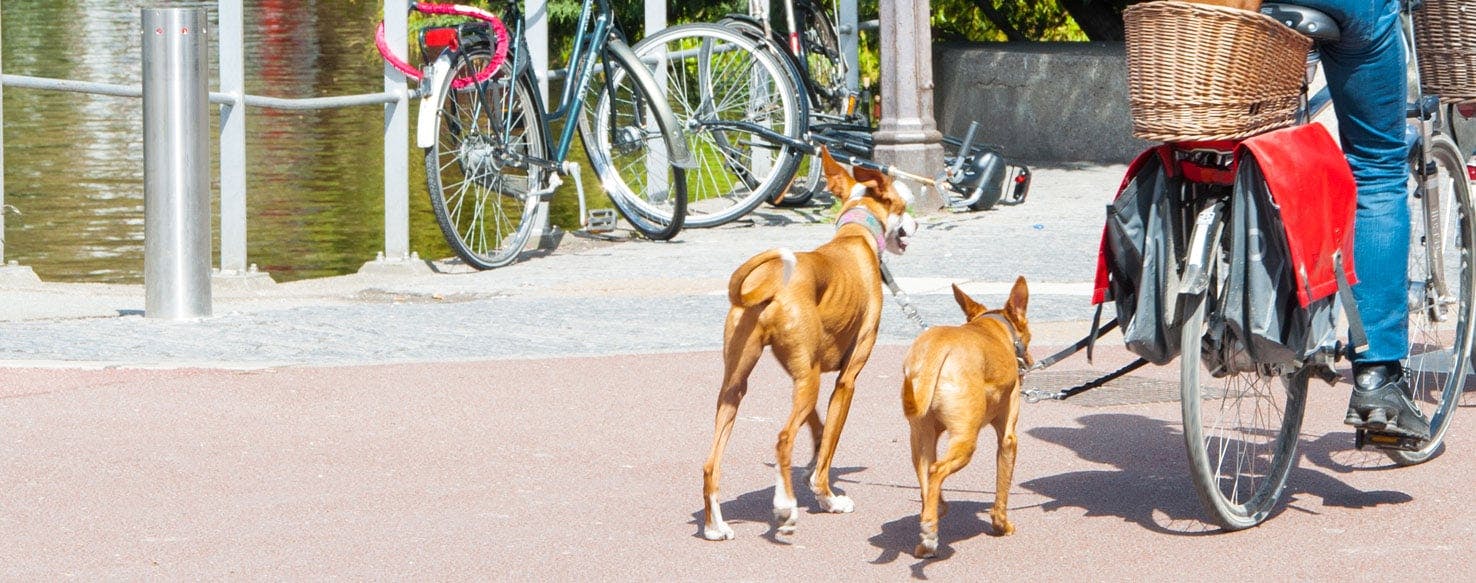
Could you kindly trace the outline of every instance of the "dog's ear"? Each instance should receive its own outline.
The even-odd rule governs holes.
[[[827,147],[822,146],[820,150],[820,157],[822,162],[823,172],[826,180],[827,190],[840,200],[848,200],[857,181],[848,173],[846,169],[833,158]]]
[[[873,184],[875,191],[879,193],[888,191],[891,187],[893,180],[890,176],[882,172],[874,170],[862,166],[858,166],[854,169],[856,181]]]
[[[988,311],[985,306],[975,301],[961,290],[957,284],[952,284],[952,290],[956,301],[964,313],[966,322],[971,321],[980,315]]]
[[[1019,276],[1013,286],[1006,304],[1005,308],[1008,313],[1018,319],[1024,317],[1028,304],[1028,290],[1026,281],[1023,276]]]

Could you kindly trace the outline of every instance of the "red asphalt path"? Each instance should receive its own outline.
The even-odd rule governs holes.
[[[1379,455],[1351,451],[1351,433],[1340,424],[1348,387],[1314,386],[1301,445],[1303,461],[1290,478],[1287,506],[1267,523],[1249,531],[1222,534],[1207,526],[1187,474],[1176,402],[1089,408],[1073,401],[1025,405],[1010,515],[1018,531],[1008,538],[988,534],[994,470],[992,443],[946,484],[952,512],[942,520],[942,558],[923,562],[913,557],[919,505],[898,393],[902,346],[880,347],[862,378],[836,461],[839,487],[857,502],[851,515],[819,514],[809,491],[798,492],[802,511],[796,536],[776,538],[769,528],[775,436],[789,408],[788,380],[767,357],[756,373],[725,459],[722,508],[738,539],[713,543],[700,538],[701,466],[710,445],[720,360],[716,352],[471,363],[250,370],[0,369],[0,579],[121,578],[624,580],[906,580],[973,581],[1250,579],[1363,580],[1415,575],[1462,580],[1474,571],[1466,554],[1476,547],[1476,507],[1471,500],[1476,412],[1461,412],[1443,455],[1424,466],[1390,469]],[[806,436],[796,457],[808,461]]]

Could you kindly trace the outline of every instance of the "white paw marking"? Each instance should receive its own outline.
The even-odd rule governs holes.
[[[704,527],[703,534],[705,539],[711,541],[732,540],[735,536],[734,532],[726,523],[719,522],[714,525]]]
[[[936,556],[938,541],[936,536],[931,537],[923,535],[919,544],[915,550],[915,554],[920,558],[930,558]]]
[[[773,507],[777,510],[783,508],[793,508],[797,506],[797,500],[793,497],[787,494],[782,474],[776,477],[776,481],[773,499]]]
[[[818,498],[819,505],[827,512],[834,513],[849,513],[854,511],[854,503],[848,496],[838,495],[839,496],[823,497]]]

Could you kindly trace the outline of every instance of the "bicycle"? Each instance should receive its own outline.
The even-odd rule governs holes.
[[[1232,363],[1225,342],[1231,302],[1248,302],[1244,284],[1230,281],[1235,242],[1230,222],[1234,182],[1214,179],[1214,174],[1232,171],[1239,139],[1224,143],[1169,142],[1174,164],[1186,175],[1181,190],[1166,195],[1169,258],[1159,283],[1173,312],[1162,317],[1182,324],[1178,348],[1184,434],[1193,486],[1213,519],[1228,530],[1248,528],[1264,521],[1280,502],[1290,469],[1295,465],[1308,381],[1319,373],[1332,375],[1331,362],[1344,355],[1341,347],[1300,359],[1271,362],[1247,359],[1244,347]],[[1407,366],[1418,404],[1431,420],[1431,438],[1423,441],[1356,430],[1355,446],[1377,446],[1400,465],[1421,463],[1436,455],[1465,387],[1471,364],[1476,220],[1465,163],[1454,143],[1442,133],[1439,100],[1422,94],[1416,82],[1407,116],[1413,142],[1410,161],[1412,224],[1408,283],[1410,344]],[[1340,30],[1328,15],[1302,6],[1264,3],[1261,12],[1317,41],[1335,41]],[[1331,100],[1323,91],[1309,97],[1303,83],[1297,123],[1306,123]],[[1029,400],[1062,399],[1099,385],[1090,383],[1051,394],[1026,394]],[[1402,31],[1412,59],[1417,59],[1408,3],[1404,5]],[[1361,330],[1350,294],[1339,293],[1352,330]],[[1046,367],[1074,351],[1075,347],[1040,362]],[[1314,53],[1307,62],[1308,81],[1318,64]],[[1146,362],[1142,359],[1107,377],[1114,377]],[[1093,330],[1092,339],[1111,326]],[[1165,9],[1172,3],[1152,3]]]
[[[687,199],[687,169],[693,164],[682,131],[650,71],[640,64],[615,24],[609,0],[584,0],[561,95],[554,111],[546,113],[523,35],[524,18],[517,0],[508,0],[500,17],[484,9],[454,4],[412,3],[410,9],[423,14],[471,18],[465,23],[425,27],[417,37],[422,63],[418,69],[398,58],[384,42],[384,22],[376,30],[376,45],[384,59],[418,84],[415,96],[421,99],[415,139],[424,152],[428,191],[439,227],[456,255],[478,270],[500,267],[515,261],[533,233],[547,227],[547,206],[565,174],[574,177],[583,229],[595,232],[615,229],[614,212],[587,209],[578,165],[568,160],[576,125],[590,162],[619,214],[638,232],[654,240],[669,240],[682,229]],[[564,124],[557,141],[551,140],[550,123],[561,120]],[[503,23],[515,25],[511,35]]]
[[[1006,197],[1007,167],[997,149],[973,143],[971,139],[944,138],[945,146],[954,149],[946,159],[948,174],[926,178],[873,162],[871,127],[854,114],[854,95],[845,87],[843,58],[834,42],[837,30],[814,0],[786,0],[787,13],[793,15],[790,42],[785,42],[763,17],[730,15],[718,24],[693,23],[671,27],[645,37],[632,48],[666,82],[667,96],[691,138],[699,165],[691,197],[689,227],[717,226],[745,215],[766,200],[796,203],[807,200],[819,185],[818,165],[807,163],[823,144],[844,163],[857,164],[943,189],[955,209],[983,210]],[[1029,187],[1029,169],[1017,164],[1009,202],[1022,203]]]

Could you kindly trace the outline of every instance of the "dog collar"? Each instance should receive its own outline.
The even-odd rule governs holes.
[[[864,208],[858,206],[852,208],[841,214],[836,223],[837,230],[848,224],[860,224],[870,231],[877,244],[878,255],[885,247],[885,230],[875,216]]]
[[[996,312],[991,312],[982,314],[978,318],[987,318],[995,320],[1003,324],[1006,329],[1010,334],[1015,350],[1019,372],[1023,375],[1029,368],[1026,363],[1027,350],[1013,323],[1001,314]]]

